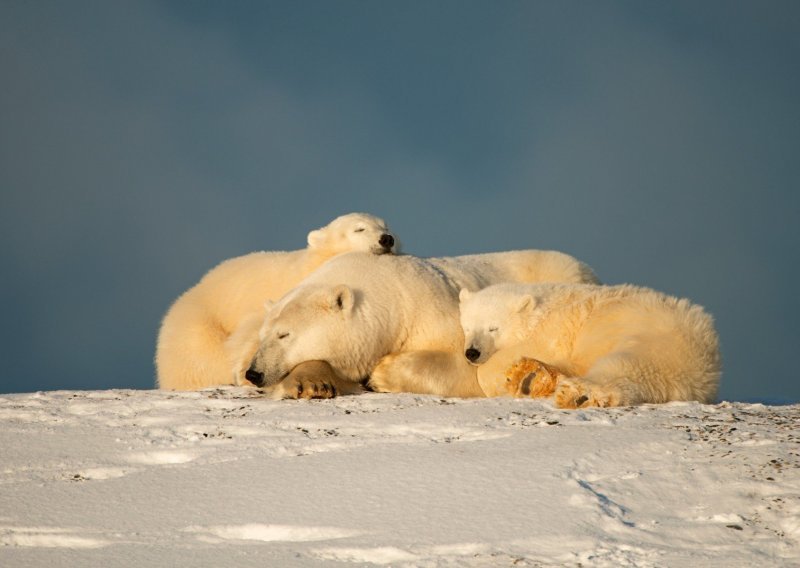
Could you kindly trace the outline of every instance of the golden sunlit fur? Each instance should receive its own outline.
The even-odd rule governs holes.
[[[265,389],[267,396],[275,400],[289,399],[331,398],[342,395],[359,394],[365,390],[359,383],[343,378],[325,361],[308,361],[296,366],[284,379],[274,386]]]
[[[488,396],[504,394],[511,380],[525,380],[527,376],[512,364],[535,367],[537,363],[520,360],[523,356],[543,363],[558,378],[553,395],[557,406],[565,408],[630,405],[685,400],[712,402],[717,392],[721,367],[718,339],[712,319],[700,306],[645,288],[630,286],[603,286],[562,284],[520,285],[505,284],[491,287],[477,293],[461,292],[461,320],[465,333],[465,350],[472,349],[475,363],[484,364],[478,371],[479,383]],[[547,395],[545,387],[534,389],[528,384],[528,394],[515,390],[515,396]]]
[[[278,299],[327,260],[344,252],[361,251],[377,254],[397,252],[399,243],[394,236],[389,241],[384,235],[391,235],[384,221],[371,215],[355,213],[339,217],[325,227],[309,232],[308,248],[289,252],[257,252],[225,261],[206,274],[201,281],[178,298],[165,315],[158,337],[155,357],[158,386],[164,389],[189,390],[224,384],[249,384],[242,377],[241,361],[249,361],[258,346],[258,330],[263,320],[265,301]]]

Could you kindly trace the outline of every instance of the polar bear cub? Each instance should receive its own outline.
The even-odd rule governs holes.
[[[263,319],[264,301],[278,299],[330,258],[350,251],[361,251],[377,255],[399,253],[400,242],[382,219],[365,213],[351,213],[337,218],[327,225],[308,234],[306,249],[287,252],[256,252],[224,261],[205,275],[200,282],[178,298],[165,315],[159,332],[155,358],[158,386],[165,389],[188,390],[223,384],[247,384],[240,375],[244,370],[236,368],[238,362],[250,359],[258,344],[257,334]]]
[[[700,306],[649,289],[627,285],[605,286],[574,284],[501,284],[473,293],[463,289],[460,294],[460,319],[465,337],[465,357],[474,365],[483,365],[495,354],[502,359],[503,350],[526,355],[509,368],[507,362],[488,374],[479,372],[479,382],[486,395],[498,394],[507,386],[515,396],[543,396],[554,394],[556,406],[565,408],[632,405],[683,400],[710,402],[716,397],[721,368],[718,337],[711,318]]]

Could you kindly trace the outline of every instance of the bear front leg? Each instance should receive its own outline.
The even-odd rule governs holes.
[[[363,387],[359,384],[340,377],[332,367],[326,361],[309,361],[296,366],[282,381],[268,390],[269,396],[274,399],[309,399],[316,398],[321,399],[332,398],[340,395],[357,394],[364,391]]]
[[[419,350],[392,354],[384,356],[370,375],[369,386],[377,392],[402,392],[422,394],[430,394],[449,397],[480,397],[485,396],[478,382],[476,368],[468,364],[463,354],[429,350]]]
[[[522,357],[505,371],[505,387],[509,394],[515,397],[522,397],[539,398],[548,397],[554,393],[559,380],[565,376],[556,368],[533,358]]]
[[[233,375],[233,385],[250,387],[254,386],[245,378],[245,373],[249,367],[255,353],[259,346],[258,332],[263,320],[263,312],[259,310],[244,317],[238,326],[227,338],[224,346],[226,355],[231,366]]]

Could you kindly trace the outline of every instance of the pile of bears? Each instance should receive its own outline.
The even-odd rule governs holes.
[[[381,218],[353,212],[309,233],[307,249],[288,252],[256,252],[222,262],[176,300],[164,317],[158,337],[155,361],[159,388],[186,390],[222,385],[256,386],[273,398],[325,398],[371,390],[381,392],[404,392],[463,397],[503,396],[552,397],[558,408],[604,407],[686,400],[712,402],[717,392],[721,370],[718,338],[711,317],[699,306],[640,286],[603,286],[588,265],[557,251],[526,250],[442,258],[420,258],[400,253],[400,242]]]

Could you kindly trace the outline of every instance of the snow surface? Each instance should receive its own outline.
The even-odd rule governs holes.
[[[508,566],[800,566],[800,406],[771,406],[723,403],[715,406],[686,403],[631,408],[561,411],[544,401],[512,399],[445,399],[427,396],[375,394],[309,401],[270,401],[243,387],[186,393],[125,390],[39,393],[0,396],[0,567],[117,566],[313,566],[317,565]]]

